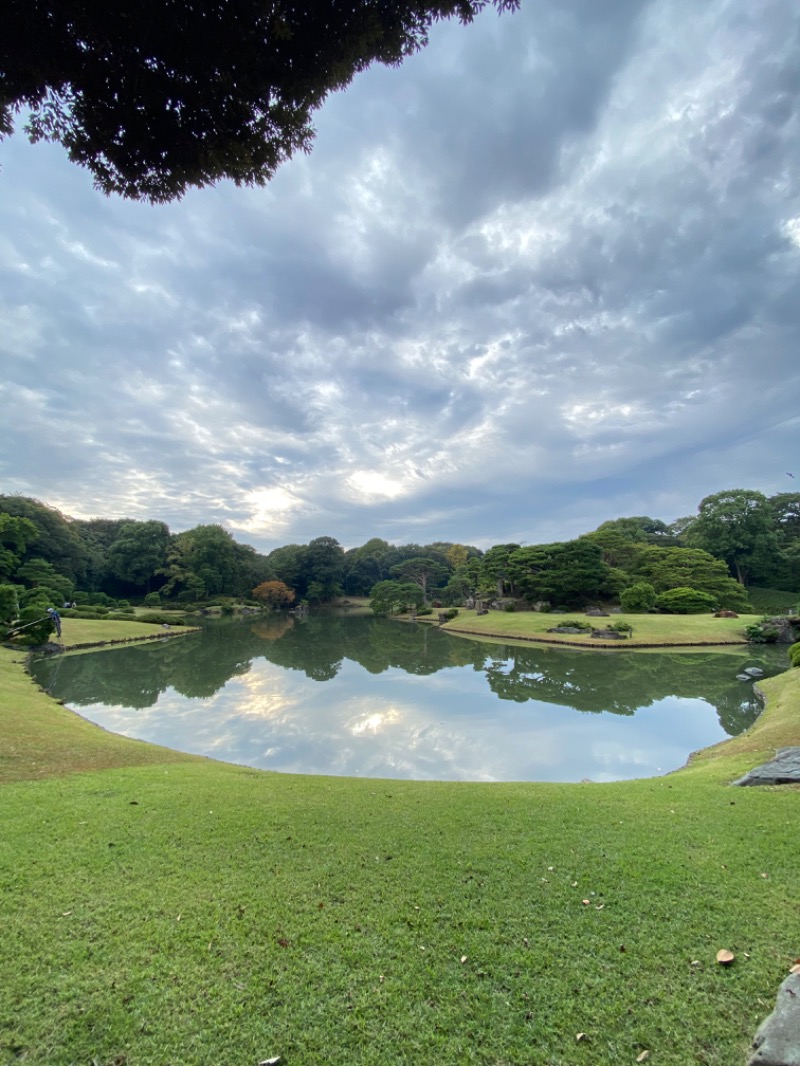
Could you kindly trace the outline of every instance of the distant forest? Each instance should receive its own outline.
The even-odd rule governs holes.
[[[265,555],[237,541],[218,524],[203,525],[175,534],[163,522],[117,519],[76,520],[37,500],[19,495],[0,495],[0,589],[21,608],[37,603],[146,603],[151,606],[187,605],[257,597],[262,602],[323,604],[339,597],[371,596],[376,609],[389,611],[404,603],[459,605],[472,598],[508,605],[576,609],[595,604],[621,603],[625,610],[750,609],[748,590],[761,587],[800,593],[800,493],[784,493],[769,497],[757,491],[734,489],[708,496],[700,503],[697,514],[668,523],[645,516],[614,518],[574,540],[538,545],[498,544],[485,551],[456,542],[394,545],[378,537],[345,551],[334,537],[320,536],[305,544],[286,544]]]

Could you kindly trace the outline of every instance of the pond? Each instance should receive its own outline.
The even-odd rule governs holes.
[[[320,613],[303,620],[284,614],[205,623],[201,632],[158,642],[35,660],[31,672],[42,687],[87,718],[116,733],[238,764],[285,772],[431,780],[508,781],[606,781],[660,775],[682,766],[691,752],[741,732],[754,722],[761,708],[750,683],[736,679],[745,667],[760,667],[767,676],[787,669],[786,649],[750,646],[723,651],[579,651],[561,647],[491,643],[450,635],[428,625],[413,625],[360,615]]]

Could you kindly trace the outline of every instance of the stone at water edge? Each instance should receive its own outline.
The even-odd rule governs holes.
[[[775,1008],[758,1029],[753,1042],[754,1053],[749,1060],[748,1066],[800,1066],[800,973],[791,973],[783,982],[779,989]]]
[[[774,759],[750,771],[732,784],[738,786],[746,786],[792,784],[800,783],[800,747],[795,746],[779,749]]]

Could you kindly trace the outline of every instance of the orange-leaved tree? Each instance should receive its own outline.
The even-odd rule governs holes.
[[[284,583],[278,580],[264,581],[252,591],[252,596],[269,606],[278,607],[288,606],[295,601],[295,592]]]

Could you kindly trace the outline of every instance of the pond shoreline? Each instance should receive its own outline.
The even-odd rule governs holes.
[[[606,639],[597,639],[591,642],[580,639],[572,641],[538,635],[503,634],[481,630],[453,629],[442,627],[445,632],[472,637],[485,637],[497,640],[560,646],[582,650],[597,650],[620,651],[646,649],[671,650],[680,650],[686,648],[737,648],[749,646],[748,640],[724,642],[708,641],[682,642],[678,644],[658,642],[639,642],[629,639],[617,641],[610,641]]]
[[[462,626],[451,628],[447,623],[440,625],[437,620],[426,616],[413,618],[409,615],[397,615],[394,620],[407,623],[417,623],[432,626],[452,635],[512,642],[517,641],[529,644],[554,645],[581,650],[599,650],[620,651],[644,649],[671,650],[678,650],[686,648],[739,648],[749,646],[751,642],[745,639],[722,641],[683,641],[679,643],[638,641],[634,638],[627,638],[620,640],[596,639],[592,640],[578,637],[572,641],[542,634],[515,634],[503,633],[481,629],[469,629]]]
[[[86,641],[72,644],[51,642],[45,645],[40,645],[24,648],[7,644],[3,645],[9,650],[26,652],[28,656],[44,654],[60,654],[118,646],[183,636],[201,631],[200,627],[178,627],[169,631],[163,631],[100,641]]]

